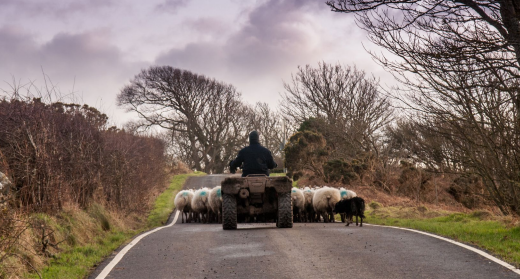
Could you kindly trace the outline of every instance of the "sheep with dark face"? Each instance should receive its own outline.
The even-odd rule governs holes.
[[[304,212],[303,216],[305,222],[316,222],[317,220],[316,214],[314,210],[313,203],[313,198],[315,190],[312,189],[308,187],[303,188],[304,199],[305,197],[304,208]]]
[[[291,196],[293,209],[293,221],[296,222],[302,222],[304,218],[303,219],[303,214],[305,211],[305,201],[304,192],[301,190],[297,188],[292,188],[291,192]]]
[[[208,223],[209,219],[209,214],[211,211],[211,209],[208,198],[210,191],[211,190],[206,187],[204,187],[204,188],[196,190],[192,199],[191,203],[191,207],[193,211],[195,214],[195,219],[200,221],[204,223]]]
[[[365,218],[364,214],[365,208],[365,202],[362,198],[358,197],[354,197],[350,199],[344,199],[335,204],[334,213],[344,213],[346,217],[346,222],[347,222],[346,226],[350,226],[349,225],[354,215],[356,218],[356,226],[358,226],[358,217],[362,218],[360,226],[361,228],[363,224],[363,218]]]
[[[209,204],[212,211],[216,220],[218,224],[222,223],[222,197],[221,186],[217,186],[212,189],[211,190],[209,194]]]

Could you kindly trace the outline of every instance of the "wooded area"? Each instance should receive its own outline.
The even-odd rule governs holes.
[[[326,2],[335,12],[354,13],[361,28],[367,31],[371,41],[385,49],[397,59],[392,59],[372,53],[373,57],[400,81],[402,87],[394,89],[393,94],[412,111],[394,132],[406,127],[413,127],[412,144],[405,147],[424,147],[418,152],[409,155],[438,172],[473,173],[481,178],[489,196],[504,214],[520,213],[520,174],[519,170],[520,132],[520,89],[519,85],[520,37],[520,6],[516,0],[486,1],[460,0],[455,1],[339,0]]]

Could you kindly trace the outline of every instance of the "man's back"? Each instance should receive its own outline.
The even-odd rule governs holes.
[[[250,174],[262,174],[269,175],[269,169],[275,168],[277,165],[274,160],[270,151],[266,148],[260,145],[258,138],[258,134],[256,131],[252,131],[249,137],[250,139],[250,145],[246,147],[239,151],[237,158],[230,163],[230,168],[233,173],[234,170],[242,165],[243,172],[242,176],[246,176]]]

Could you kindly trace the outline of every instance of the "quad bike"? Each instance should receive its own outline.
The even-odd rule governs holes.
[[[224,230],[232,230],[237,229],[237,222],[276,222],[277,228],[292,228],[293,222],[291,196],[292,181],[288,176],[280,177],[270,177],[263,175],[249,175],[246,177],[230,177],[223,180],[221,184],[222,194],[222,222]]]

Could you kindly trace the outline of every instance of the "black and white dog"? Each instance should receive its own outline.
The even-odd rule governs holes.
[[[356,216],[356,226],[358,226],[358,217],[362,218],[360,226],[361,228],[363,224],[363,218],[365,218],[364,214],[365,208],[365,202],[362,198],[358,197],[352,197],[354,198],[339,201],[335,206],[334,213],[345,213],[346,217],[346,226],[349,226],[350,222],[353,222],[353,217]]]

